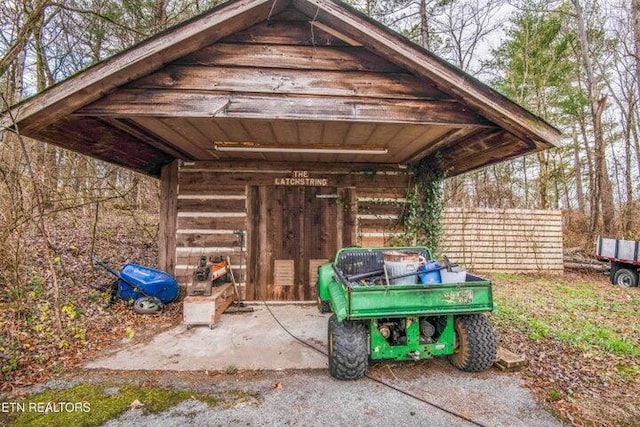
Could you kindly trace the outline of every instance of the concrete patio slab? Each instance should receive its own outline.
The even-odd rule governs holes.
[[[107,372],[111,381],[119,376],[136,375],[128,380],[139,380],[138,370],[155,371],[152,380],[202,392],[211,392],[227,388],[255,393],[261,397],[253,404],[224,409],[201,406],[193,410],[179,406],[165,413],[148,415],[133,410],[107,424],[112,427],[133,425],[176,426],[191,424],[206,426],[229,425],[326,425],[327,419],[334,425],[359,425],[420,426],[472,425],[448,411],[474,418],[474,425],[509,426],[557,426],[562,425],[538,404],[517,374],[500,372],[494,369],[478,373],[461,372],[452,367],[446,359],[440,358],[413,363],[373,364],[368,374],[397,389],[390,388],[366,378],[359,381],[339,381],[330,377],[325,356],[300,343],[284,331],[264,305],[256,305],[252,313],[224,314],[216,328],[176,326],[152,337],[147,342],[126,345],[103,358],[85,364],[92,374],[103,375]],[[295,335],[319,349],[326,352],[327,314],[320,314],[314,305],[277,305],[270,306],[276,318]],[[227,371],[223,375],[212,371]]]
[[[327,368],[327,358],[297,341],[283,330],[264,305],[255,305],[252,313],[224,314],[213,330],[205,326],[195,326],[189,329],[184,325],[179,325],[157,335],[148,342],[125,346],[114,353],[100,359],[87,363],[85,367],[91,369],[135,370],[226,370],[231,368],[251,370],[318,369]],[[269,306],[276,318],[296,336],[326,352],[328,314],[320,314],[314,305],[274,305]]]

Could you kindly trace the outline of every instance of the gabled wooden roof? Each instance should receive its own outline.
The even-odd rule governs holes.
[[[29,136],[157,177],[161,167],[174,159],[215,161],[340,162],[403,164],[426,157],[444,165],[450,176],[556,145],[559,131],[482,83],[337,0],[233,0],[151,38],[68,79],[13,107],[2,119],[2,125]]]

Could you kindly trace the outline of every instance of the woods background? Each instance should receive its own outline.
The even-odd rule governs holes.
[[[347,2],[427,48],[557,126],[565,134],[561,147],[445,180],[445,204],[451,208],[563,209],[564,216],[564,247],[580,247],[591,254],[596,235],[640,239],[640,221],[635,214],[640,198],[640,135],[638,102],[640,95],[640,0],[585,1],[449,0],[373,0]],[[0,143],[0,303],[26,304],[34,300],[34,288],[47,284],[43,297],[54,306],[56,330],[61,333],[65,327],[62,314],[64,290],[80,279],[67,270],[65,253],[94,253],[94,245],[106,240],[99,227],[115,216],[131,218],[132,232],[152,249],[157,239],[158,183],[154,180],[62,149],[2,131]],[[217,1],[183,0],[25,0],[0,3],[0,106],[2,110],[156,33],[216,5]],[[85,235],[87,244],[81,248],[59,239],[59,228]],[[125,254],[114,254],[114,261],[126,261]]]

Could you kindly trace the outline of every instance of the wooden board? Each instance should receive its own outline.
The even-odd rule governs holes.
[[[195,325],[207,325],[212,329],[219,320],[221,315],[234,300],[234,289],[232,283],[228,283],[214,288],[211,296],[187,296],[183,301],[183,323],[189,328]]]
[[[255,64],[250,67],[236,67],[190,65],[170,66],[128,85],[127,89],[168,89],[202,91],[298,94],[330,96],[355,96],[403,99],[442,99],[452,101],[440,91],[407,73],[388,73],[349,71],[325,71],[317,70],[312,73],[307,71],[281,68],[265,71]]]
[[[146,123],[141,119],[152,117],[171,118],[192,118],[214,117],[243,119],[316,120],[362,122],[434,124],[460,126],[493,126],[491,122],[464,108],[458,101],[425,99],[396,99],[358,96],[353,88],[351,94],[335,95],[296,93],[275,94],[271,92],[265,93],[235,92],[212,90],[203,91],[168,88],[140,89],[120,89],[77,111],[74,116],[91,116],[133,118],[140,124]],[[165,127],[158,135],[166,140],[179,139],[179,135]],[[159,122],[144,126],[148,129],[160,128]],[[206,161],[208,157],[195,157]]]
[[[262,68],[275,68],[321,70],[364,71],[382,73],[399,72],[403,70],[362,47],[342,46],[313,46],[291,45],[261,44],[229,43],[221,42],[179,59],[173,64],[188,65],[233,66],[254,66],[258,65]]]
[[[274,286],[294,286],[295,274],[295,264],[294,260],[279,260],[274,260],[273,279]]]
[[[561,211],[554,210],[488,209],[462,210],[458,209],[446,209],[445,213],[441,251],[453,259],[463,263],[471,269],[486,271],[546,271],[559,273],[563,271],[562,236],[562,220]]]
[[[517,371],[528,365],[528,361],[526,359],[523,355],[516,354],[510,351],[503,347],[498,347],[497,352],[496,359],[494,363],[495,366],[504,371]]]
[[[177,161],[174,161],[162,168],[161,176],[160,197],[160,214],[158,243],[159,247],[158,258],[158,268],[171,274],[175,274],[176,258],[175,253],[177,224],[176,219],[177,214],[178,172],[179,165]]]
[[[473,270],[484,271],[548,271],[558,273],[563,272],[562,235],[562,219],[560,211],[509,209],[477,209],[473,210],[445,209],[443,223],[443,234],[440,246],[441,253]],[[368,192],[367,188],[359,191],[357,220],[358,224],[358,243],[363,246],[383,246],[396,244],[394,239],[401,230],[397,220],[402,210],[402,197],[395,201],[393,195],[400,192]]]

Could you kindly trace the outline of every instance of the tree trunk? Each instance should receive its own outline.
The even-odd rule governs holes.
[[[155,0],[154,7],[154,20],[153,24],[156,32],[166,27],[167,23],[167,19],[166,6],[167,0]]]
[[[35,142],[36,158],[36,166],[35,164],[36,175],[41,186],[42,201],[44,209],[51,209],[53,206],[57,184],[56,174],[57,168],[55,152],[55,148],[43,142]],[[44,13],[42,13],[34,22],[32,33],[35,44],[36,68],[36,84],[38,92],[42,92],[53,83],[52,73],[49,68],[44,45],[42,32],[45,24],[44,19]]]
[[[636,83],[636,87],[638,94],[638,102],[635,108],[630,111],[630,113],[633,117],[633,121],[637,125],[632,128],[632,131],[635,143],[638,172],[640,175],[640,144],[637,132],[637,126],[640,122],[640,118],[638,115],[637,107],[640,102],[640,0],[632,0],[632,15],[634,39],[635,65]]]
[[[576,189],[576,194],[578,206],[578,210],[583,213],[585,213],[585,206],[584,193],[582,179],[582,167],[579,154],[579,146],[578,137],[575,125],[573,125],[572,128],[573,149],[574,163],[574,174]]]
[[[625,143],[625,174],[625,184],[626,200],[623,211],[623,226],[624,236],[629,236],[632,227],[633,209],[633,178],[631,173],[633,160],[631,133],[631,129],[634,125],[633,120],[633,114],[629,111],[626,115],[626,127],[624,131]]]
[[[525,155],[522,159],[523,184],[524,198],[525,208],[530,208],[529,203],[528,181],[527,164],[527,158]]]
[[[614,211],[612,189],[606,166],[605,147],[602,125],[602,116],[606,103],[606,96],[601,95],[595,75],[591,58],[583,7],[579,0],[572,0],[576,16],[578,36],[580,42],[582,61],[585,73],[590,105],[594,143],[594,185],[591,190],[592,200],[592,208],[590,230],[590,240],[594,240],[597,235],[601,233],[607,235],[612,232],[612,224]]]
[[[34,26],[39,19],[48,3],[48,0],[38,0],[31,11],[26,10],[26,7],[22,7],[26,15],[25,23],[20,27],[18,27],[17,34],[15,40],[6,50],[4,56],[0,57],[0,76],[4,75],[10,65],[23,51],[31,35]],[[23,6],[27,6],[24,3]]]
[[[633,22],[634,42],[635,59],[636,85],[638,93],[638,99],[640,99],[640,0],[632,0],[632,18]]]
[[[637,110],[638,109],[634,109],[630,112],[634,125],[630,128],[634,147],[636,155],[636,165],[639,176],[640,174],[640,136],[638,133],[638,124],[640,124],[640,115]]]
[[[540,152],[536,154],[539,162],[538,189],[539,200],[537,205],[541,209],[549,209],[549,191],[548,187],[549,183],[549,162],[546,153]]]
[[[420,0],[419,6],[420,20],[420,38],[422,47],[431,50],[430,36],[429,31],[429,23],[427,15],[426,0]]]

